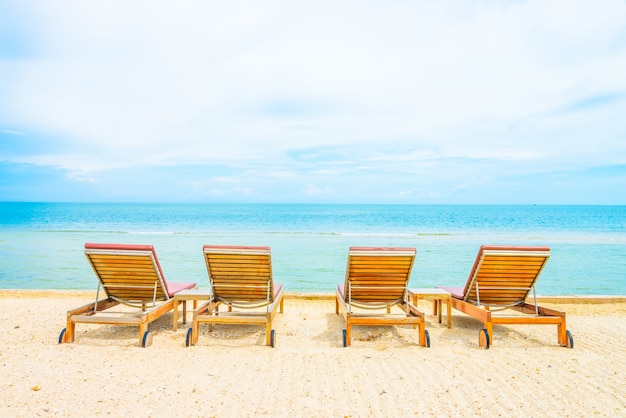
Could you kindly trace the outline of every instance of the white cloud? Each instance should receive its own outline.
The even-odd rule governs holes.
[[[20,131],[9,129],[3,129],[0,131],[4,134],[16,136],[26,136],[26,133]]]
[[[90,173],[81,172],[77,171],[72,171],[68,172],[67,177],[71,180],[83,183],[91,184],[95,184],[99,183],[98,179]]]
[[[518,172],[543,171],[560,167],[626,163],[625,133],[626,89],[626,39],[623,33],[626,5],[619,1],[605,1],[602,6],[583,1],[395,3],[331,2],[152,2],[65,1],[0,5],[0,12],[22,16],[21,36],[28,37],[29,53],[17,58],[0,58],[0,78],[9,81],[0,87],[0,125],[7,136],[25,132],[47,141],[55,141],[58,152],[10,156],[6,160],[61,167],[77,174],[124,168],[222,164],[256,171],[258,177],[313,185],[315,177],[328,178],[350,170],[419,173],[448,178],[452,172],[479,175],[509,161]],[[603,107],[575,108],[575,104],[611,94],[617,98]],[[328,193],[327,185],[305,188],[305,194]],[[293,159],[292,150],[313,150],[308,158]],[[315,153],[323,149],[336,153],[333,157]],[[467,162],[487,161],[480,168]]]

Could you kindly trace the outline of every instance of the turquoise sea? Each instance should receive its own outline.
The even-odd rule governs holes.
[[[463,285],[481,244],[544,245],[551,247],[551,257],[537,285],[537,294],[545,295],[626,295],[626,206],[377,205],[293,204],[147,204],[39,203],[0,203],[0,289],[96,289],[97,282],[84,256],[83,247],[85,242],[154,244],[166,278],[171,281],[196,281],[202,287],[208,287],[208,279],[202,256],[202,244],[271,245],[275,280],[284,284],[287,291],[308,292],[333,292],[335,284],[343,280],[349,246],[405,246],[417,248],[417,257],[411,280],[411,286]]]

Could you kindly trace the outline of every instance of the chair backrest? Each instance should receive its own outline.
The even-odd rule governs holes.
[[[510,306],[524,302],[532,290],[550,255],[550,247],[482,246],[478,253],[463,293],[465,301],[476,303],[488,306]]]
[[[344,287],[345,297],[350,303],[379,303],[392,304],[406,299],[407,288],[416,253],[416,248],[388,247],[350,247],[348,257]]]
[[[272,303],[274,295],[270,247],[262,246],[230,246],[204,245],[203,250],[205,260],[214,298],[223,302],[247,305],[258,303]]]
[[[144,302],[160,300],[166,300],[170,298],[166,282],[164,277],[153,246],[149,245],[119,244],[102,244],[86,243],[85,248],[85,254],[108,297],[123,302]]]

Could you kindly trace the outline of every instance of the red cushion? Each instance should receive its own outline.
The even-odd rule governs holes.
[[[127,250],[146,251],[150,251],[154,252],[154,248],[152,245],[134,244],[118,244],[96,243],[85,243],[85,249],[95,249],[118,250]]]
[[[258,250],[269,251],[271,247],[267,246],[243,246],[221,245],[204,245],[203,248],[205,250],[217,250],[222,249],[237,250],[241,249],[242,250]]]
[[[358,252],[367,251],[377,252],[386,251],[411,251],[415,252],[416,250],[415,248],[409,247],[351,247],[350,246],[349,251],[360,251]]]
[[[453,287],[441,286],[437,286],[437,288],[442,289],[448,291],[451,295],[453,297],[457,299],[463,299],[464,297],[464,292],[463,294],[464,288],[462,287]]]
[[[196,287],[196,283],[190,282],[169,282],[167,283],[168,293],[170,297],[172,297],[177,293],[181,291],[182,290],[188,289],[192,289]]]
[[[341,297],[345,300],[345,283],[338,284],[338,287],[337,287]]]
[[[278,295],[282,289],[283,288],[282,284],[273,283],[273,296],[275,297],[279,296]]]

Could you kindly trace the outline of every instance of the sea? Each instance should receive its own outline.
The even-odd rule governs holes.
[[[537,284],[537,295],[626,295],[626,206],[516,205],[397,205],[375,204],[172,204],[138,203],[30,203],[0,202],[0,289],[50,289],[97,290],[97,281],[84,255],[85,242],[153,244],[167,281],[195,281],[202,289],[210,287],[201,247],[206,244],[271,246],[273,278],[284,285],[286,291],[307,293],[334,292],[336,284],[344,280],[349,246],[416,247],[417,254],[410,282],[411,287],[430,287],[438,285],[464,286],[480,246],[484,244],[550,246],[551,256]]]

